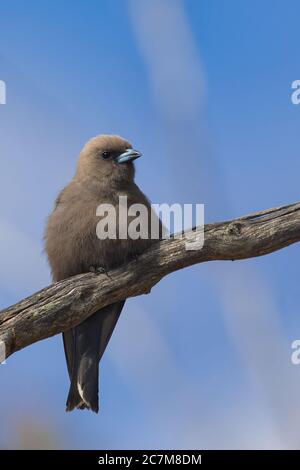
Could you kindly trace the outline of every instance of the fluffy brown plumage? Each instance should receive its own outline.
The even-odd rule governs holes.
[[[56,201],[54,210],[49,218],[45,235],[46,249],[54,280],[58,281],[73,275],[90,271],[91,267],[101,267],[106,270],[121,264],[142,253],[151,244],[151,239],[124,240],[116,239],[99,240],[96,234],[96,227],[100,217],[95,216],[98,204],[109,203],[118,208],[119,196],[128,196],[128,206],[136,203],[145,204],[151,214],[150,202],[134,182],[135,171],[133,161],[139,154],[134,155],[130,161],[119,163],[117,159],[132,147],[129,142],[118,136],[103,135],[93,139],[86,144],[80,154],[77,170],[71,183],[61,191]],[[77,408],[88,408],[98,412],[98,365],[125,302],[121,302],[104,308],[93,315],[80,325],[64,335],[64,344],[71,384],[67,404],[67,411]]]

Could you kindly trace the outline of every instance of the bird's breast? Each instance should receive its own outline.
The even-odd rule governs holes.
[[[124,199],[122,204],[122,198],[127,194],[120,193],[111,198],[93,198],[89,200],[74,200],[72,204],[60,204],[49,219],[46,238],[46,249],[52,270],[54,279],[58,280],[73,275],[89,271],[92,266],[102,267],[109,269],[125,263],[143,252],[151,244],[151,239],[132,239],[127,229],[135,218],[134,214],[125,216]],[[141,203],[135,198],[127,197],[127,210],[134,204]]]

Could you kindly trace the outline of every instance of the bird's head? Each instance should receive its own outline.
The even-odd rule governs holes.
[[[127,140],[115,135],[101,135],[92,139],[85,145],[80,154],[77,171],[77,175],[81,177],[88,178],[105,179],[111,182],[122,182],[134,180],[135,169],[133,164],[134,160],[140,157],[141,153],[133,149],[131,144]]]

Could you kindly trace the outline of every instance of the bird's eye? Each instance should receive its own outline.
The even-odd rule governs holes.
[[[102,154],[102,158],[104,159],[108,159],[110,157],[110,153],[108,151],[104,151]]]

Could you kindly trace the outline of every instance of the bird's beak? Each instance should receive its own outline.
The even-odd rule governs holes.
[[[132,149],[127,149],[124,153],[120,154],[116,159],[117,162],[121,164],[122,163],[124,163],[132,161],[142,156],[142,154],[136,150]]]

